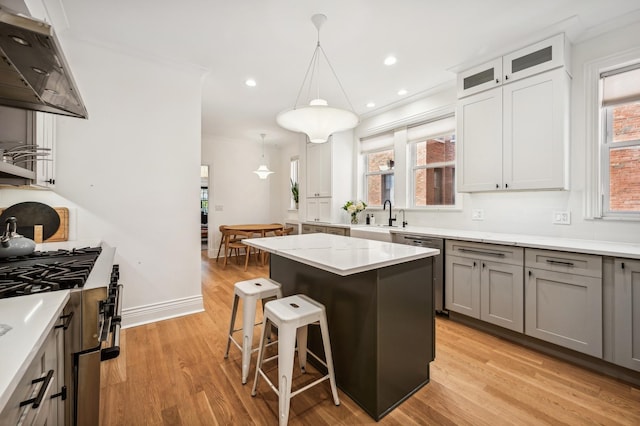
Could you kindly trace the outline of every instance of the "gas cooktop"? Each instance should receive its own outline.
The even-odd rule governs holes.
[[[79,249],[35,252],[26,256],[11,257],[0,260],[0,298],[12,297],[66,289],[78,288],[83,286],[92,269],[95,262],[101,252],[101,247],[89,247]]]

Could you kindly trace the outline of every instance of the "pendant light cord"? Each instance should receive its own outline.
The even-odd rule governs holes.
[[[309,76],[309,72],[311,71],[311,76],[309,81],[308,98],[312,88],[313,77],[316,76],[317,86],[317,98],[320,98],[320,86],[319,88],[320,80],[319,74],[320,62],[320,56],[318,52],[322,52],[322,54],[338,85],[352,112],[356,112],[350,100],[326,54],[320,43],[320,29],[318,25],[317,30],[317,44],[299,90],[295,101],[293,109],[296,109],[299,100],[306,81]]]

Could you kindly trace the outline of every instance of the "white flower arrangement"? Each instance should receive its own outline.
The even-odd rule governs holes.
[[[351,223],[356,224],[358,223],[357,213],[365,210],[367,206],[366,203],[360,200],[356,201],[350,201],[352,200],[346,202],[342,208],[346,211],[351,215]]]

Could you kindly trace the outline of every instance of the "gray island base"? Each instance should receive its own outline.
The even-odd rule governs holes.
[[[430,381],[430,363],[435,358],[435,335],[434,302],[432,280],[432,257],[427,257],[347,275],[339,275],[274,253],[270,257],[270,277],[282,284],[284,296],[301,293],[307,295],[324,304],[326,308],[337,386],[377,421]],[[320,332],[312,326],[309,330],[308,347],[319,356],[323,354]],[[313,365],[322,370],[322,366],[317,362]]]

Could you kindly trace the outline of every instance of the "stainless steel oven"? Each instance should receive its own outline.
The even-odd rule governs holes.
[[[123,287],[119,282],[119,265],[113,265],[113,253],[107,253],[103,247],[103,252],[96,262],[83,288],[72,292],[64,314],[71,315],[78,320],[70,322],[74,325],[70,329],[68,344],[65,340],[65,382],[67,383],[69,396],[65,406],[65,424],[82,426],[99,425],[100,399],[100,362],[118,357],[119,349]]]

